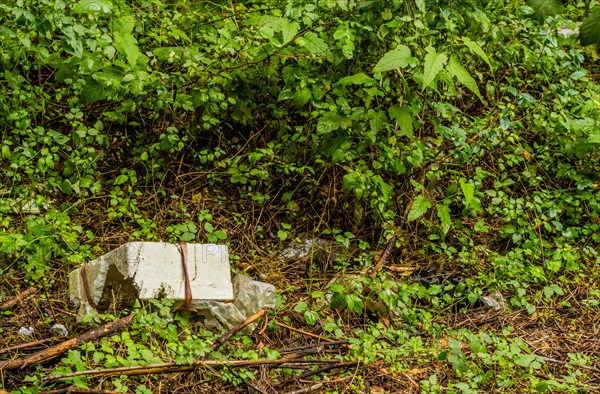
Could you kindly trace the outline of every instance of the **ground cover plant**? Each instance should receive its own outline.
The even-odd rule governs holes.
[[[0,367],[0,389],[24,393],[51,392],[302,392],[600,392],[600,285],[600,61],[600,5],[593,1],[364,1],[346,0],[241,2],[81,0],[8,0],[0,4],[0,302],[32,287],[30,296],[0,310],[0,365],[63,340],[50,330],[53,324],[64,324],[74,336],[133,313],[126,327],[103,338],[87,341],[48,361],[10,369]],[[78,324],[67,296],[67,274],[76,267],[128,241],[228,243],[234,270],[277,286],[279,306],[262,317],[253,334],[239,334],[217,347],[221,332],[205,328],[193,313],[172,310],[170,300],[156,300],[128,311],[106,311]],[[286,248],[309,243],[312,252],[297,259],[285,255]],[[18,335],[19,327],[34,327],[33,337]],[[137,373],[130,371],[158,365],[162,370]],[[92,374],[99,369],[114,369],[113,374]]]

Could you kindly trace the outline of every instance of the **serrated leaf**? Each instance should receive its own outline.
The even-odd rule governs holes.
[[[118,176],[117,176],[114,181],[114,185],[120,185],[128,181],[128,179],[129,179],[127,175],[122,174]]]
[[[448,64],[447,68],[448,72],[452,75],[462,84],[479,97],[482,101],[483,99],[480,92],[476,82],[467,70],[459,63],[457,59],[451,58]]]
[[[111,12],[113,5],[112,1],[106,0],[81,0],[73,7],[73,12],[83,14],[83,13],[102,12],[107,13]]]
[[[451,224],[450,208],[446,205],[441,204],[437,204],[436,207],[439,219],[440,219],[441,223],[442,232],[445,234],[449,231]]]
[[[343,119],[340,115],[332,112],[328,112],[321,117],[317,124],[317,134],[327,134],[338,129]]]
[[[306,48],[311,54],[316,55],[323,55],[329,48],[326,42],[322,39],[314,32],[309,32],[304,35],[297,40],[298,44]]]
[[[431,85],[431,84],[439,73],[444,67],[448,59],[446,53],[439,53],[432,47],[430,46],[426,48],[427,54],[425,57],[424,62],[423,86],[423,90]]]
[[[387,122],[387,116],[385,112],[381,111],[368,110],[368,117],[370,121],[370,127],[372,132],[376,133],[384,127]]]
[[[561,0],[528,0],[527,3],[533,8],[534,12],[534,18],[541,22],[543,22],[547,17],[556,15],[562,12],[564,7]]]
[[[283,42],[283,44],[285,44],[292,40],[295,37],[299,31],[299,27],[300,27],[299,23],[294,21],[293,22],[285,21],[282,26]]]
[[[417,219],[426,213],[428,209],[432,206],[430,201],[422,195],[418,195],[414,200],[409,211],[407,219],[409,222]]]
[[[474,186],[470,183],[466,182],[463,180],[461,180],[460,183],[461,188],[463,192],[463,194],[465,198],[465,203],[467,207],[469,207],[473,199],[474,195]]]
[[[137,61],[142,55],[137,45],[137,41],[133,35],[132,32],[135,25],[135,20],[133,16],[129,15],[117,19],[113,24],[113,29],[114,45],[118,52],[125,56],[129,64],[133,67],[137,62]]]
[[[600,43],[600,5],[593,8],[588,16],[584,18],[582,23],[580,27],[580,38],[581,44],[585,46],[590,45],[596,43]]]
[[[305,87],[298,90],[294,95],[294,102],[296,106],[301,107],[308,103],[312,95],[310,89],[309,89]]]
[[[401,45],[396,49],[392,50],[386,53],[378,62],[375,67],[373,71],[377,73],[378,72],[382,72],[404,68],[408,66],[408,58],[412,55],[410,50],[407,46]]]
[[[390,117],[397,122],[400,128],[401,134],[409,138],[409,139],[413,139],[414,135],[413,130],[413,120],[410,108],[406,107],[397,107],[393,106],[388,109]]]
[[[370,85],[374,83],[375,81],[374,79],[370,77],[363,73],[359,73],[354,75],[345,77],[338,81],[337,84],[344,85],[348,85],[353,84],[357,85],[362,84]]]
[[[83,104],[87,104],[104,99],[108,96],[105,87],[100,83],[92,79],[88,81],[87,80],[81,91],[80,102]]]
[[[462,37],[462,40],[465,45],[470,51],[478,56],[487,63],[487,64],[492,72],[493,72],[493,68],[490,61],[489,57],[487,55],[479,45],[479,44],[471,40],[470,38],[466,37]]]

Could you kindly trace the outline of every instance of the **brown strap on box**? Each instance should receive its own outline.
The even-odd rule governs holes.
[[[184,276],[185,294],[185,299],[184,303],[180,309],[191,311],[196,311],[196,309],[191,305],[192,297],[191,283],[190,282],[187,264],[187,242],[180,242],[179,245],[182,257],[182,267]]]
[[[91,293],[90,289],[86,272],[86,266],[82,265],[80,269],[80,273],[84,287],[86,297],[88,302],[91,307],[97,310],[98,306],[93,299]]]

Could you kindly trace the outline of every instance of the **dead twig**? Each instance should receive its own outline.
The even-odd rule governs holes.
[[[0,305],[0,311],[4,311],[7,310],[24,299],[38,292],[38,288],[32,287],[22,292],[16,296],[6,301]]]
[[[87,370],[55,375],[51,375],[43,378],[44,383],[56,380],[81,376],[98,377],[107,377],[124,375],[128,376],[145,375],[164,373],[189,372],[203,367],[215,369],[224,368],[256,367],[265,366],[279,367],[283,368],[292,365],[311,365],[340,364],[344,361],[336,359],[298,359],[285,358],[277,360],[232,360],[228,361],[216,360],[199,360],[189,364],[177,364],[173,362],[140,366],[122,367],[94,370]]]
[[[228,340],[234,335],[241,330],[258,319],[266,314],[266,310],[260,310],[255,313],[240,324],[230,330],[222,336],[220,337],[213,343],[212,348],[213,350],[217,350],[220,346]]]
[[[0,354],[8,353],[13,351],[25,349],[49,342],[55,339],[56,338],[45,338],[47,339],[38,340],[30,342],[12,346],[2,349],[0,349]]]
[[[20,368],[24,368],[31,365],[35,365],[40,363],[57,357],[71,349],[75,348],[86,342],[116,333],[130,324],[133,319],[134,315],[131,315],[109,324],[104,325],[89,331],[79,336],[40,351],[24,358],[17,359],[0,362],[0,370],[4,370]]]
[[[305,379],[314,375],[320,374],[320,373],[328,371],[332,369],[339,368],[354,366],[358,365],[358,364],[357,360],[353,362],[347,362],[334,365],[330,365],[319,368],[318,369],[305,372],[298,376],[297,379]]]
[[[274,323],[278,326],[301,334],[315,338],[329,342],[334,342],[334,341],[312,333],[299,329],[290,326],[280,322],[276,321]]]
[[[375,278],[378,272],[379,273],[382,269],[383,265],[386,261],[390,254],[395,244],[397,239],[397,238],[396,234],[389,239],[386,247],[384,251],[378,260],[373,271],[371,273],[371,278]]]
[[[320,389],[325,385],[322,383],[317,383],[317,384],[301,389],[293,391],[286,393],[287,394],[303,394],[312,392]]]

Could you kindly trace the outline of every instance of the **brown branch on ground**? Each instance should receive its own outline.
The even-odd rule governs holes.
[[[116,333],[129,325],[133,319],[134,315],[130,315],[126,317],[109,324],[104,325],[89,331],[79,336],[40,351],[24,358],[17,359],[0,362],[0,370],[4,370],[20,368],[24,368],[31,365],[35,365],[52,359],[57,357],[71,349],[75,348],[86,342]]]
[[[34,287],[31,287],[14,297],[6,301],[0,305],[0,311],[4,311],[7,310],[24,299],[38,292],[38,289]]]
[[[140,366],[120,367],[95,370],[89,370],[79,371],[57,375],[51,375],[43,378],[43,382],[49,382],[67,378],[71,378],[80,376],[99,377],[147,375],[163,373],[189,372],[204,367],[213,369],[226,368],[233,368],[270,366],[276,368],[284,368],[294,365],[335,365],[344,363],[344,361],[337,359],[295,359],[286,357],[278,360],[204,360],[199,360],[189,364],[178,364],[173,362]]]
[[[376,275],[381,271],[395,244],[397,239],[397,236],[393,235],[388,241],[386,248],[378,260],[373,271],[371,273],[371,278],[375,278]]]
[[[2,349],[0,349],[0,354],[8,353],[13,351],[25,349],[40,345],[51,341],[55,339],[56,338],[45,338],[47,339],[38,340],[30,342],[12,346]]]
[[[280,327],[285,328],[291,331],[297,332],[307,336],[330,342],[333,342],[333,340],[328,339],[321,336],[299,329],[290,326],[280,322],[276,321],[275,320],[274,324]]]
[[[260,310],[255,313],[240,324],[230,330],[222,336],[217,339],[213,344],[212,349],[216,350],[238,332],[258,319],[266,314],[266,310]]]

